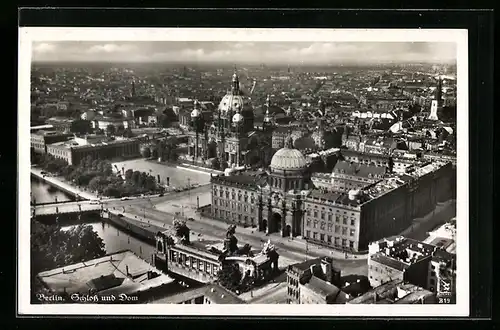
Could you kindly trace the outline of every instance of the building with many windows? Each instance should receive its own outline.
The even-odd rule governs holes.
[[[62,142],[59,142],[47,145],[47,153],[57,158],[65,160],[69,165],[76,165],[80,163],[80,161],[90,155],[94,159],[110,159],[118,157],[129,157],[140,156],[140,141],[136,139],[130,139],[120,138],[112,139],[100,136],[86,136],[84,137],[75,137],[74,139]]]
[[[445,201],[452,197],[452,193],[449,188],[453,179],[453,172],[451,163],[433,163],[417,169],[411,173],[400,176],[393,175],[362,189],[354,189],[347,192],[329,192],[314,190],[307,194],[304,203],[303,233],[306,238],[312,242],[343,250],[360,251],[368,250],[368,243],[399,233],[412,225],[412,219],[426,214],[433,210],[437,203]]]
[[[47,153],[47,145],[54,143],[68,140],[72,135],[68,133],[63,133],[56,131],[39,130],[31,133],[31,147],[35,152],[40,153]]]

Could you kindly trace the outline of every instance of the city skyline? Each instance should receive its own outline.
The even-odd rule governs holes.
[[[218,42],[145,41],[116,42],[65,41],[37,41],[32,44],[32,62],[93,62],[178,63],[222,64],[226,63],[243,64],[288,64],[293,65],[364,64],[405,63],[456,64],[456,44],[452,42],[274,42]]]

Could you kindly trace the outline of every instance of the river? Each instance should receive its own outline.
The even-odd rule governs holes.
[[[150,261],[154,250],[153,246],[143,241],[132,236],[113,225],[106,222],[96,222],[93,219],[93,222],[89,223],[97,233],[103,240],[105,244],[106,253],[113,253],[119,251],[128,249],[140,256],[147,261]],[[69,195],[52,187],[46,183],[33,177],[31,179],[31,187],[32,199],[35,198],[37,203],[46,203],[55,201],[56,197],[58,201],[73,200],[72,196]]]

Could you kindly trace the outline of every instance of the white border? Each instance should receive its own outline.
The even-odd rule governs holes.
[[[196,305],[161,305],[157,304],[131,305],[30,305],[29,283],[30,283],[29,260],[30,232],[28,203],[18,203],[19,225],[18,246],[18,314],[81,315],[220,315],[243,316],[255,315],[276,316],[401,316],[405,317],[414,316],[438,317],[445,316],[469,316],[469,272],[468,171],[468,41],[467,30],[407,29],[366,29],[362,30],[344,29],[244,29],[168,28],[162,29],[134,28],[20,28],[19,39],[19,91],[18,128],[19,201],[29,201],[30,185],[30,141],[29,137],[31,48],[32,41],[140,41],[269,41],[284,42],[288,41],[383,42],[455,42],[457,54],[457,137],[458,143],[457,178],[461,178],[457,183],[457,297],[455,305],[258,305],[205,305],[201,308]]]

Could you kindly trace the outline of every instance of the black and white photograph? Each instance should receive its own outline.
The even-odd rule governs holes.
[[[30,314],[119,315],[236,315],[465,316],[469,311],[467,31],[460,30],[377,30],[130,28],[30,28],[20,28],[19,87],[19,217],[18,221],[19,311]]]

